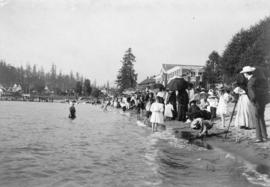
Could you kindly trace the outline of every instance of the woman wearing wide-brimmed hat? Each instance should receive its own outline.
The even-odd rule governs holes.
[[[268,139],[267,134],[265,121],[264,119],[265,105],[269,102],[268,97],[268,85],[267,80],[260,75],[261,76],[254,76],[254,75],[256,68],[254,67],[249,66],[245,66],[240,73],[243,74],[248,81],[247,86],[247,90],[248,96],[251,102],[255,105],[256,109],[256,116],[258,123],[256,126],[256,138],[255,143],[263,142],[263,141]]]
[[[244,77],[243,74],[239,74],[237,77],[236,83],[237,87],[232,91],[238,95],[238,100],[236,108],[237,114],[236,112],[235,121],[235,128],[236,126],[238,132],[237,133],[236,141],[238,142],[239,140],[239,130],[242,129],[254,129],[257,125],[258,122],[256,118],[256,110],[255,106],[249,99],[247,95],[247,82]]]

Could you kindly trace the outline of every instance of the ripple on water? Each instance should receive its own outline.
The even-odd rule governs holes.
[[[129,112],[121,115],[114,111],[105,113],[98,108],[87,105],[76,105],[78,117],[71,122],[67,117],[68,105],[55,103],[51,104],[45,103],[25,103],[7,102],[4,109],[0,106],[0,113],[5,117],[1,119],[1,139],[0,152],[0,186],[63,186],[67,187],[74,186],[149,186],[165,187],[178,186],[224,186],[232,184],[231,179],[226,168],[226,163],[215,155],[214,150],[209,150],[190,144],[184,140],[178,139],[168,131],[150,133],[151,129],[145,127],[141,124],[136,124],[136,120]],[[18,116],[13,118],[12,114],[18,114],[24,119],[18,120]],[[228,158],[228,162],[234,162]]]

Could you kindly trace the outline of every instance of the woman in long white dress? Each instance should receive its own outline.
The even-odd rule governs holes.
[[[236,110],[237,111],[235,119],[235,126],[237,129],[236,143],[237,142],[239,142],[239,139],[240,129],[254,129],[256,126],[258,122],[256,118],[256,110],[255,106],[249,99],[247,94],[245,90],[246,84],[245,79],[240,75],[238,76],[237,85],[239,86],[234,89],[234,93],[235,93],[239,95]]]
[[[237,87],[234,89],[234,93],[239,94],[239,96],[236,111],[237,111],[235,119],[235,126],[239,128],[247,128],[252,129],[256,127],[257,120],[256,119],[256,112],[254,104],[250,101],[244,89],[240,88],[241,87]]]

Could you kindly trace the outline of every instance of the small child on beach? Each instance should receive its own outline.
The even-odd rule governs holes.
[[[207,100],[209,104],[211,115],[211,120],[215,119],[216,117],[216,112],[218,104],[218,100],[216,96],[215,96],[213,91],[209,91],[209,96]]]
[[[174,108],[171,102],[171,100],[165,107],[165,112],[164,113],[166,121],[167,120],[171,120],[173,118],[173,114]]]
[[[228,93],[226,92],[225,88],[221,87],[223,88],[220,88],[219,93],[219,100],[217,108],[217,116],[218,114],[221,118],[223,128],[224,126],[225,128],[225,117],[228,113],[228,104],[230,97]]]
[[[205,93],[200,100],[200,109],[203,110],[207,110],[207,108],[209,105],[209,103],[207,99],[207,95]]]
[[[144,122],[145,124],[149,124],[149,119],[151,116],[151,106],[154,101],[154,94],[152,93],[148,93],[145,100],[145,105],[144,103],[145,107],[145,112],[146,110]]]
[[[157,130],[157,125],[159,124],[163,124],[164,122],[164,118],[163,114],[164,110],[164,105],[161,100],[157,95],[156,100],[151,106],[150,111],[152,112],[150,121],[152,124],[152,132],[158,131]]]

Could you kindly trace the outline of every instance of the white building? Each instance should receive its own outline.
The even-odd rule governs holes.
[[[165,87],[169,81],[170,80],[175,77],[182,77],[187,80],[187,81],[196,84],[200,84],[198,83],[202,82],[202,78],[204,70],[204,66],[194,65],[190,65],[172,64],[162,64],[162,67],[160,72],[155,78],[157,83],[162,83]]]

